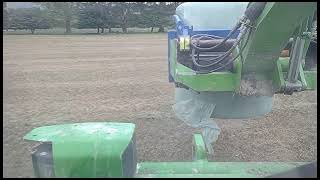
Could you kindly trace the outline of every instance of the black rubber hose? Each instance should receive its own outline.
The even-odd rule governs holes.
[[[194,64],[199,67],[209,67],[217,64],[224,60],[227,56],[229,56],[236,47],[238,44],[243,38],[243,37],[246,33],[248,29],[248,27],[245,27],[244,32],[245,33],[241,32],[240,32],[239,36],[240,36],[239,38],[229,50],[224,54],[212,59],[209,60],[214,62],[213,63],[205,65],[201,65],[198,63],[197,63],[195,58],[194,57],[195,49],[192,50],[192,59]]]
[[[245,17],[249,19],[250,21],[251,22],[255,22],[257,19],[261,14],[264,9],[267,2],[251,2],[248,6],[245,12]]]
[[[249,41],[249,38],[252,32],[252,30],[250,27],[249,31],[246,41],[243,47],[240,48],[242,49],[240,49],[238,54],[233,58],[230,60],[225,64],[219,67],[212,70],[206,71],[197,71],[197,73],[201,74],[212,73],[210,72],[215,72],[223,68],[224,68],[231,63],[237,58],[239,57],[244,49],[247,45]]]
[[[201,37],[204,37],[208,39],[224,39],[224,37],[212,35],[204,34],[197,34],[192,36],[191,35],[191,39],[196,38],[198,35],[201,39]]]
[[[228,56],[232,52],[235,47],[230,48],[225,54],[216,58],[210,60],[214,61],[216,61],[212,63],[207,65],[201,65],[197,63],[195,58],[194,57],[195,49],[200,50],[212,50],[220,46],[224,43],[230,38],[232,34],[234,34],[241,24],[241,21],[239,21],[236,25],[222,42],[212,47],[206,48],[202,48],[198,47],[192,43],[192,37],[191,40],[191,45],[193,46],[192,55],[193,63],[199,67],[209,67],[219,63]],[[252,23],[256,21],[257,19],[261,14],[265,7],[266,3],[267,2],[250,2],[247,7],[246,12],[245,10],[245,15],[244,19],[248,19],[250,23]],[[225,65],[211,71],[212,72],[225,67]],[[240,53],[231,61],[231,62],[235,60],[240,54]],[[251,34],[251,30],[250,28],[250,33],[248,34]],[[235,43],[236,46],[239,43]],[[245,46],[247,43],[246,41]],[[245,32],[247,30],[246,28]],[[201,39],[201,38],[202,37],[198,38]]]
[[[221,62],[228,56],[229,56],[236,47],[238,44],[243,38],[244,34],[246,34],[248,28],[246,27],[245,26],[244,33],[242,32],[240,32],[239,36],[240,36],[239,38],[227,52],[224,52],[226,53],[222,55],[212,59],[209,60],[214,62],[213,63],[205,65],[200,65],[200,64],[196,62],[196,60],[193,55],[194,55],[194,53],[195,49],[192,50],[192,55],[193,63],[199,67],[209,67],[217,64]]]
[[[221,39],[207,39],[203,40],[193,40],[194,42],[192,43],[197,44],[197,46],[202,48],[210,47],[214,46],[218,44],[223,40]],[[236,39],[229,39],[223,44],[219,47],[214,50],[217,52],[222,52],[227,50],[231,48],[232,46],[236,41]],[[199,52],[213,52],[210,50],[202,50],[200,51],[196,51]]]
[[[194,36],[192,37],[191,38],[191,44],[194,49],[201,50],[212,50],[219,47],[227,41],[240,27],[241,26],[241,22],[237,22],[236,26],[232,29],[226,37],[227,38],[224,38],[222,42],[212,47],[204,48],[197,47],[197,46],[192,43],[192,40]],[[201,38],[202,37],[198,38],[201,39]]]

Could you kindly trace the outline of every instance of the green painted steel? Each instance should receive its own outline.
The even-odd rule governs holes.
[[[241,64],[240,59],[237,59],[234,64],[235,73],[227,72],[215,72],[207,74],[197,74],[191,69],[177,62],[177,48],[175,40],[170,40],[170,56],[171,54],[170,60],[170,64],[171,74],[175,81],[183,84],[198,92],[205,91],[236,91],[239,89],[241,78]]]
[[[121,163],[121,156],[124,150],[132,138],[134,131],[135,125],[130,123],[113,123],[109,122],[105,123],[84,123],[57,125],[40,127],[33,130],[23,138],[27,140],[46,142],[51,142],[53,151],[54,167],[56,177],[123,177]],[[194,142],[196,154],[196,161],[190,162],[142,162],[137,164],[136,173],[134,177],[244,177],[248,178],[252,177],[263,177],[289,170],[298,166],[306,164],[305,162],[207,162],[204,143],[201,134],[194,134]]]
[[[196,91],[202,92],[203,91],[230,91],[237,92],[240,86],[241,78],[241,63],[237,60],[235,64],[236,73],[224,72],[217,72],[206,74],[195,74],[194,71],[178,63],[174,64],[171,69],[177,68],[174,74],[175,82],[179,82],[187,86]],[[286,76],[285,72],[289,71],[288,70],[289,64],[289,58],[279,58],[276,62],[275,70],[270,73],[265,72],[264,74],[256,74],[256,79],[272,79],[275,92],[281,92],[281,91],[285,84],[284,84]],[[314,90],[315,88],[317,71],[303,71],[303,69],[300,69],[300,76],[305,77],[306,86],[306,90]]]
[[[135,125],[131,123],[91,122],[93,123],[84,123],[68,124],[48,126],[40,127],[33,130],[24,137],[25,140],[28,140],[44,142],[52,142],[53,159],[55,175],[57,177],[123,177],[121,158],[122,153],[128,145],[133,136]]]
[[[289,59],[291,58],[287,57],[280,57],[277,62],[278,63],[282,64],[281,65],[282,70],[283,72],[287,72],[289,68]]]
[[[299,70],[298,79],[302,84],[302,88],[303,90],[307,88],[307,84],[304,74],[303,68],[301,64],[299,66]]]
[[[175,78],[176,82],[179,82],[187,86],[196,91],[234,91],[237,89],[235,81],[236,77],[237,76],[233,73],[227,72],[216,72],[208,74],[196,74],[190,69],[180,64],[177,64],[177,69]]]
[[[231,177],[235,178],[240,177],[252,178],[257,177],[264,177],[286,171],[301,165],[308,164],[304,162],[214,162],[198,161],[193,162],[143,162],[138,164],[137,169],[137,173],[135,177]]]
[[[232,174],[136,174],[138,175],[134,178],[255,178],[257,177],[253,175],[243,174],[236,174],[238,175]]]
[[[245,59],[243,67],[243,73],[255,72],[258,73],[271,72],[274,68],[281,51],[286,45],[289,39],[304,20],[306,22],[311,15],[312,17],[316,7],[316,2],[291,3],[289,2],[270,2],[267,3],[263,12],[259,17],[255,26],[256,28],[254,31],[252,36],[250,36],[248,44],[246,48],[244,49],[243,54],[244,59]]]
[[[276,68],[272,74],[273,82],[274,89],[276,93],[282,92],[283,89],[285,85],[285,81],[289,65],[289,58],[279,58],[279,59],[276,63]],[[310,71],[304,71],[303,69],[303,65],[300,65],[299,68],[299,80],[301,81],[303,88],[303,90],[315,90],[316,88],[317,75],[317,71],[316,70]]]
[[[196,91],[237,91],[239,87],[241,79],[241,74],[240,67],[241,69],[241,64],[238,60],[234,63],[236,64],[236,68],[235,73],[227,72],[215,72],[207,74],[197,74],[191,69],[178,63],[176,65],[176,69],[174,77],[175,81],[183,84],[187,86]]]
[[[276,65],[274,72],[272,73],[273,83],[273,87],[275,92],[282,92],[283,89],[285,85],[285,81],[282,67],[281,62],[282,61],[278,61],[277,60]]]
[[[313,90],[317,89],[317,71],[304,71],[304,75],[306,80],[307,85],[306,90]]]
[[[207,161],[207,154],[205,144],[204,142],[201,134],[194,134],[193,141],[194,142],[193,157],[194,160]]]

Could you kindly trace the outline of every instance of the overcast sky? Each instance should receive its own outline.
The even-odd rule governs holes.
[[[25,8],[36,7],[40,5],[37,5],[31,2],[7,2],[7,7],[10,8],[14,9],[21,8]]]

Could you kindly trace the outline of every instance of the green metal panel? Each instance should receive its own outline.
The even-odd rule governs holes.
[[[193,74],[192,69],[190,72],[185,66],[178,64],[176,76],[176,81],[181,83],[197,91],[235,91],[236,89],[235,83],[234,80],[234,74],[227,72],[219,72],[207,74]]]
[[[289,65],[289,59],[287,58],[279,58],[279,59],[276,63],[276,69],[273,71],[272,76],[273,84],[275,92],[279,93],[280,92],[284,89],[282,89],[285,85],[285,80],[287,73]],[[303,69],[303,65],[300,65],[299,70],[299,79],[301,82],[303,86],[303,90],[314,90],[316,89],[317,73],[317,71],[304,71]]]
[[[302,88],[305,89],[307,87],[307,83],[305,78],[303,68],[301,64],[299,66],[299,74],[298,78],[301,82],[302,84]]]
[[[285,86],[285,82],[283,72],[282,66],[280,62],[281,61],[277,61],[276,66],[276,68],[273,73],[273,84],[275,92],[279,92],[282,91],[283,87]]]
[[[280,63],[281,64],[281,68],[283,72],[287,72],[289,67],[289,59],[291,58],[287,57],[281,57],[279,58],[277,63]]]
[[[231,177],[235,178],[240,177],[264,177],[289,170],[298,166],[306,164],[302,162],[242,162],[214,162],[198,161],[193,162],[145,162],[139,163],[137,167],[138,167],[136,177]]]
[[[241,67],[240,62],[236,61],[237,65],[236,73],[226,72],[215,72],[207,74],[197,74],[191,69],[178,63],[176,65],[176,69],[175,76],[174,78],[176,82],[179,82],[187,86],[196,91],[236,91],[239,87],[241,75],[240,71],[237,69]]]
[[[80,123],[76,124],[70,124],[47,126],[34,129],[23,138],[29,140],[45,142],[52,142],[53,153],[55,173],[56,177],[123,177],[121,163],[121,155],[132,138],[134,131],[134,124],[128,123]],[[203,140],[201,135],[195,134],[194,136],[197,158],[195,162],[146,162],[138,163],[135,177],[247,177],[263,177],[283,172],[307,163],[303,162],[208,162],[205,157]]]
[[[313,90],[317,89],[317,71],[304,71],[304,75],[306,80],[307,85],[306,90]]]
[[[93,122],[91,123],[84,123],[68,124],[48,126],[40,127],[33,130],[26,135],[23,139],[44,142],[52,142],[53,159],[55,175],[57,177],[123,177],[121,158],[122,153],[128,145],[133,135],[135,125],[130,123]]]
[[[194,160],[207,161],[207,156],[206,156],[207,154],[205,144],[204,142],[201,134],[194,134],[194,140],[193,138],[194,144],[194,152],[193,150],[194,155],[192,156],[194,156]]]
[[[215,72],[207,74],[197,74],[191,69],[177,62],[177,51],[176,40],[170,40],[170,66],[171,72],[170,72],[173,77],[175,81],[183,84],[199,92],[204,91],[235,91],[239,89],[241,78],[241,64],[240,59],[237,59],[234,64],[235,73],[227,72]]]
[[[253,175],[243,174],[208,174],[137,174],[136,178],[255,178],[257,177]]]
[[[312,16],[314,11],[316,7],[316,2],[268,2],[264,10],[258,19],[256,24],[256,28],[253,33],[249,40],[248,44],[244,51],[243,56],[245,60],[243,67],[243,73],[253,72],[260,73],[267,72],[271,72],[275,68],[276,62],[279,56],[281,51],[286,45],[289,39],[293,34],[296,28],[305,20],[310,16]]]

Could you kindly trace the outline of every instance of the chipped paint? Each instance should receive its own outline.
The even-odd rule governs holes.
[[[199,174],[199,170],[195,168],[192,168],[192,172],[197,174],[198,172]]]

